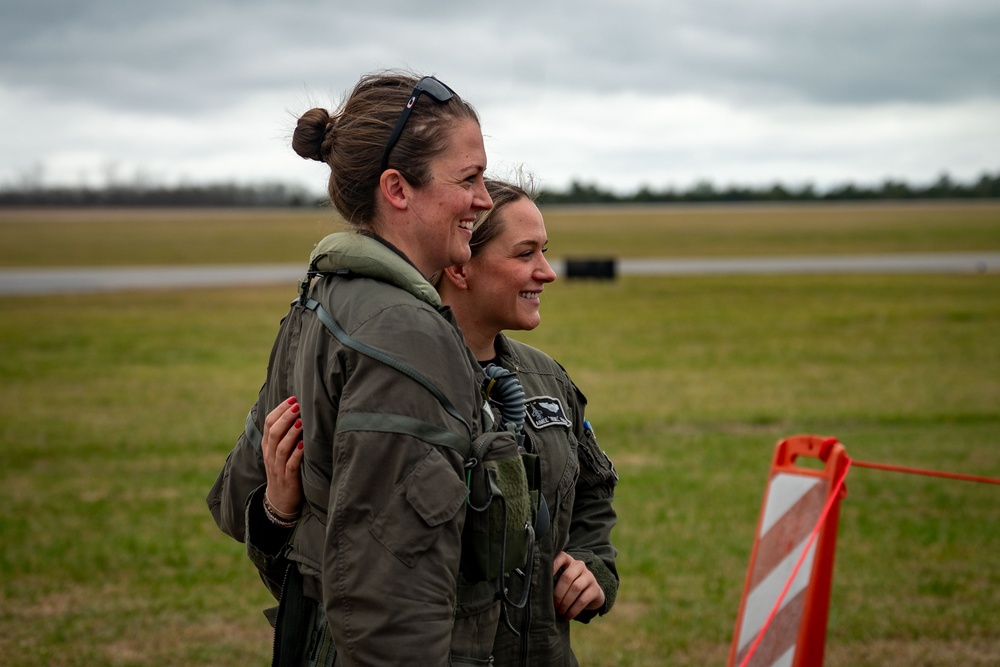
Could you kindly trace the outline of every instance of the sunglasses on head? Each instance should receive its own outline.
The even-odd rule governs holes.
[[[383,152],[381,163],[381,171],[385,171],[388,167],[388,161],[391,151],[398,141],[404,128],[406,122],[417,100],[424,92],[440,103],[445,103],[453,97],[454,93],[448,86],[431,76],[427,76],[418,81],[397,121]]]

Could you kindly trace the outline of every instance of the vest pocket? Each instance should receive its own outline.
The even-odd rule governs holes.
[[[419,559],[437,540],[443,524],[453,519],[464,505],[468,491],[463,481],[448,460],[435,449],[431,449],[412,471],[395,489],[386,505],[370,526],[369,530],[373,537],[402,562],[409,567],[413,567]]]

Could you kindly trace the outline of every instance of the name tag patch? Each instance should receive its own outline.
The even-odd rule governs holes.
[[[556,425],[561,425],[567,427],[571,426],[571,422],[568,418],[561,402],[558,398],[547,396],[540,396],[526,400],[527,416],[537,430]]]

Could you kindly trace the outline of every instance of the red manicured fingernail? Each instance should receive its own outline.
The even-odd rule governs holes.
[[[291,412],[294,413],[298,413],[300,405],[296,404],[291,407]]]
[[[290,404],[295,404],[297,401],[296,397],[293,396],[288,399],[287,398],[287,403]]]
[[[302,450],[304,446],[304,442],[302,441],[301,440],[298,444],[298,449]]]
[[[302,422],[300,418],[299,420],[297,420],[294,426],[294,428],[298,429],[302,427]]]

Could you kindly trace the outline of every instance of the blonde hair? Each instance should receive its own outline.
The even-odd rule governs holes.
[[[485,179],[486,188],[493,202],[492,208],[479,213],[474,224],[472,237],[469,244],[474,258],[479,251],[501,234],[503,230],[503,223],[502,212],[506,206],[522,199],[534,202],[535,198],[534,184],[531,178],[519,170],[516,183],[492,178]]]
[[[470,241],[471,257],[473,258],[484,248],[502,233],[504,221],[501,214],[505,207],[524,198],[534,203],[536,197],[533,179],[519,171],[517,175],[518,183],[492,178],[483,179],[493,204],[491,209],[479,213],[474,224],[472,237]],[[436,288],[440,285],[444,273],[440,271],[433,274],[428,281]]]

